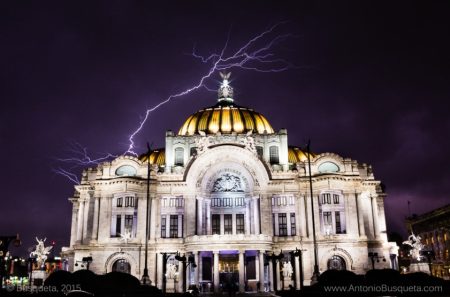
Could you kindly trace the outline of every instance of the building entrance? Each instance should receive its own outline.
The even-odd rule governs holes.
[[[219,255],[219,278],[220,284],[223,290],[228,290],[232,289],[237,286],[238,286],[239,282],[239,262],[238,255],[232,254],[227,255]]]

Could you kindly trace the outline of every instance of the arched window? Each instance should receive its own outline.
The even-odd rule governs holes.
[[[327,266],[328,270],[346,270],[346,266],[345,261],[342,257],[335,255],[333,255],[328,261]]]
[[[115,272],[130,273],[131,271],[131,267],[129,263],[129,262],[124,259],[120,259],[116,261],[115,261],[112,267],[112,271]]]
[[[180,147],[179,147],[175,149],[175,165],[178,166],[183,166],[184,164],[184,149]]]
[[[118,167],[115,173],[119,176],[135,176],[137,172],[136,168],[130,165],[125,165]]]
[[[331,162],[325,162],[321,164],[320,164],[318,168],[318,171],[321,173],[326,173],[339,172],[340,169],[339,168],[335,163]]]
[[[272,146],[269,148],[270,160],[270,164],[279,164],[279,157],[278,146]]]

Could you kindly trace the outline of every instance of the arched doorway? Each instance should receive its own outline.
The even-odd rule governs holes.
[[[118,259],[120,260],[115,261],[112,267],[112,271],[115,272],[130,273],[131,271],[131,266],[129,262],[127,260],[123,259]]]
[[[335,255],[333,255],[328,261],[327,266],[328,270],[346,270],[346,266],[345,261],[342,257]]]

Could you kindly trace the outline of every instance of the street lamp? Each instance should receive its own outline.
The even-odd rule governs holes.
[[[151,208],[150,195],[150,161],[151,149],[149,144],[147,142],[147,146],[148,150],[146,156],[147,160],[147,185],[146,206],[146,225],[145,246],[144,267],[143,275],[141,280],[144,285],[150,285],[151,281],[148,274],[148,251],[149,229],[149,213]]]
[[[372,266],[373,271],[375,268],[374,269],[375,264],[375,260],[376,260],[378,264],[379,263],[381,258],[383,262],[386,262],[386,260],[384,256],[379,256],[377,252],[370,252],[369,251],[368,256],[371,260]]]
[[[307,150],[307,158],[308,162],[309,180],[310,192],[311,208],[312,224],[314,251],[314,267],[313,274],[311,279],[311,283],[312,285],[318,282],[319,275],[320,275],[318,263],[318,248],[317,244],[315,227],[314,208],[313,194],[312,179],[311,165],[310,156],[310,142],[308,139]]]
[[[293,273],[294,279],[294,286],[296,289],[297,285],[296,273],[295,264],[295,257],[299,257],[299,264],[300,284],[300,290],[304,289],[303,288],[303,280],[304,282],[303,276],[303,272],[302,255],[303,251],[307,251],[304,249],[299,249],[296,247],[295,251],[293,251],[289,252],[291,256],[291,260],[294,264],[294,269]]]
[[[89,257],[83,257],[81,261],[76,261],[75,266],[79,266],[79,263],[81,263],[80,265],[83,269],[85,264],[86,266],[86,270],[89,270],[90,263],[94,260],[93,259],[90,255]]]
[[[192,265],[192,267],[196,268],[197,266],[194,259],[190,257],[186,257],[185,255],[182,256],[181,257],[179,252],[177,252],[175,258],[177,260],[182,263],[183,271],[182,282],[183,280],[183,292],[186,292],[186,279],[187,269],[191,263]]]
[[[273,279],[274,289],[276,292],[277,288],[277,279],[276,266],[276,262],[280,260],[284,257],[284,255],[281,250],[280,252],[277,256],[274,252],[270,255],[266,255],[267,259],[272,261],[272,269],[275,270],[273,274]]]

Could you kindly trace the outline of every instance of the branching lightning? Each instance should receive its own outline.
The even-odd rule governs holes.
[[[135,150],[135,138],[142,130],[150,116],[150,114],[158,109],[172,100],[186,95],[203,88],[212,91],[206,84],[207,80],[211,78],[213,74],[219,71],[230,70],[235,68],[260,72],[273,73],[281,72],[291,68],[299,68],[282,58],[277,58],[273,52],[275,46],[294,36],[291,34],[285,34],[273,36],[278,28],[286,22],[282,22],[274,25],[249,40],[242,46],[236,50],[229,53],[228,49],[230,37],[229,34],[224,45],[220,52],[204,56],[197,53],[195,47],[190,55],[205,64],[210,64],[210,68],[201,76],[193,86],[177,93],[171,95],[151,108],[147,109],[136,128],[128,138],[128,147],[124,154],[131,154],[137,156]],[[68,164],[72,164],[72,168],[76,167],[96,165],[100,163],[111,159],[118,156],[108,153],[102,157],[93,159],[89,156],[85,147],[76,143],[72,145],[71,150],[74,156],[69,158],[58,159],[58,161]],[[60,168],[54,171],[74,182],[79,183],[77,176],[68,170]],[[257,44],[264,44],[258,47]]]

